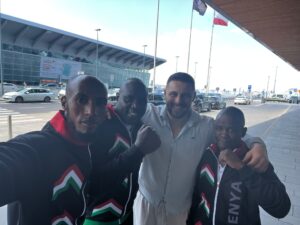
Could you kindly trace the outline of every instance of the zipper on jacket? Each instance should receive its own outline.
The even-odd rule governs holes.
[[[132,181],[133,177],[132,179],[132,173],[130,173],[129,182],[130,186],[128,199],[127,199],[124,209],[122,216],[122,217],[125,216],[127,209],[127,207],[129,203],[132,193]]]
[[[217,186],[215,196],[213,208],[212,225],[216,225],[215,221],[216,217],[216,208],[217,204],[218,200],[217,202],[219,191],[219,186],[221,182],[224,172],[226,168],[226,164],[224,167],[224,171],[223,169],[222,175],[221,173],[219,178],[219,168],[220,164],[217,157],[216,156],[214,152],[212,152],[217,162]]]
[[[120,218],[123,218],[121,217],[125,216],[127,210],[127,206],[131,198],[132,192],[132,178],[133,180],[132,175],[132,173],[130,173],[129,176],[129,185],[130,185],[128,198],[127,199],[123,212]],[[120,122],[126,130],[129,136],[130,142],[130,147],[134,146],[133,145],[133,140],[132,135],[130,131],[126,125],[122,120],[116,112],[115,114],[117,118],[118,118]],[[120,219],[119,220],[120,222]]]
[[[83,196],[84,207],[82,212],[80,216],[81,218],[84,215],[86,210],[87,206],[85,195],[86,194],[84,194],[87,182],[87,180],[83,185],[83,187],[81,192],[82,198]],[[91,168],[90,171],[92,171],[92,162],[91,158],[90,143],[88,146],[88,152],[90,167]],[[78,225],[78,219],[76,219],[75,224]]]

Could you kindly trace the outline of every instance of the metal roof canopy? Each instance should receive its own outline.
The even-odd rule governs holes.
[[[50,27],[3,14],[1,16],[2,42],[10,44],[34,49],[39,50],[43,50],[69,55],[73,57],[78,57],[87,59],[90,61],[94,61],[96,57],[97,41],[89,38]],[[143,69],[151,70],[154,65],[154,57],[149,55],[124,48],[99,41],[98,42],[98,59],[108,62],[121,64],[130,68]],[[156,58],[156,67],[166,62],[166,59]],[[143,68],[143,61],[145,65]]]
[[[299,71],[300,69],[300,0],[203,0],[208,4],[250,35],[277,55],[290,64]]]

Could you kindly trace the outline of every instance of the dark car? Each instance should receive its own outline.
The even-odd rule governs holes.
[[[223,96],[210,96],[209,95],[208,100],[211,104],[212,109],[222,109],[226,107],[226,103],[222,97]]]
[[[164,96],[161,94],[148,94],[148,102],[153,104],[156,105],[161,105],[165,104]]]
[[[195,111],[199,113],[203,111],[211,111],[212,106],[210,102],[209,103],[207,96],[206,98],[204,94],[198,94],[195,98],[192,104],[192,109]]]

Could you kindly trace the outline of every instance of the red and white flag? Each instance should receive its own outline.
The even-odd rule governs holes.
[[[228,26],[228,20],[220,14],[217,13],[214,18],[213,22],[215,25]]]

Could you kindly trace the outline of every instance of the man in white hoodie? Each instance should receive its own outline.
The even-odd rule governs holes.
[[[157,151],[144,157],[139,174],[139,191],[134,203],[134,225],[185,225],[192,198],[192,194],[194,186],[196,169],[204,151],[208,145],[212,142],[214,121],[213,119],[205,116],[201,116],[191,109],[191,104],[195,96],[195,84],[193,79],[189,74],[183,73],[175,73],[168,78],[165,94],[166,106],[157,106],[149,105],[143,118],[143,122],[149,125],[157,132],[161,139],[161,146]],[[267,156],[264,144],[259,138],[249,138],[244,140],[252,150],[244,157],[244,162],[253,168],[261,171],[266,170],[269,162]]]

